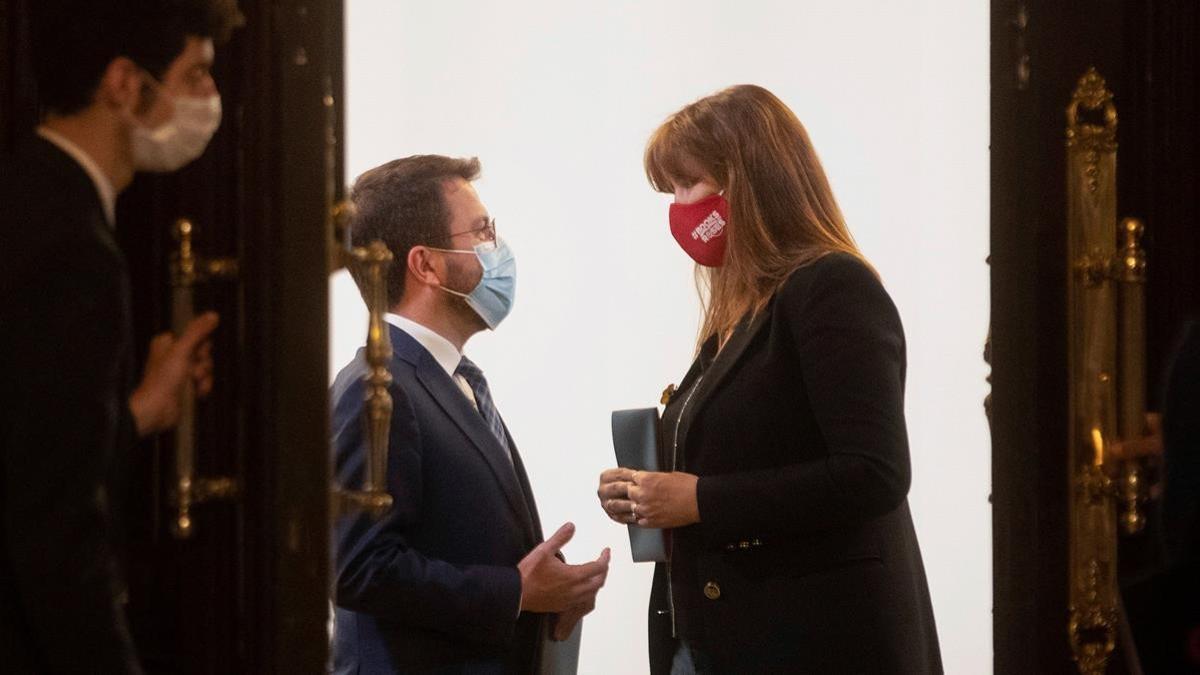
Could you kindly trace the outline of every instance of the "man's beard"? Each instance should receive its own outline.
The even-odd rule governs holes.
[[[452,263],[447,266],[447,276],[445,287],[460,293],[468,294],[478,285],[482,272]],[[446,292],[447,309],[460,319],[479,330],[484,330],[489,326],[467,302],[466,298]]]

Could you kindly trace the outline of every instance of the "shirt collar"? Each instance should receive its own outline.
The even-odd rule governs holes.
[[[115,222],[115,210],[116,192],[111,182],[96,163],[84,150],[64,136],[44,126],[39,126],[36,131],[37,135],[54,145],[74,159],[91,179],[99,196],[108,225],[113,228]]]
[[[408,318],[392,313],[385,313],[385,320],[408,334],[430,353],[438,364],[452,377],[457,369],[463,357],[462,353],[447,339],[428,328]]]

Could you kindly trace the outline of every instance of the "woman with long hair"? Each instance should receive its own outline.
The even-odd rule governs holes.
[[[605,512],[617,522],[667,530],[668,560],[656,565],[649,610],[650,656],[652,673],[938,673],[941,661],[927,583],[907,501],[911,475],[904,411],[905,343],[898,313],[877,275],[854,243],[803,125],[786,105],[763,87],[741,84],[694,102],[668,118],[650,138],[644,164],[652,187],[675,196],[669,215],[671,233],[697,265],[704,310],[695,361],[665,405],[659,473],[615,468],[601,474],[598,495]]]

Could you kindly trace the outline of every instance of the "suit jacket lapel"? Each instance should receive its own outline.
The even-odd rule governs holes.
[[[417,378],[447,415],[471,441],[482,458],[489,466],[503,490],[511,507],[523,523],[530,524],[528,511],[514,465],[506,456],[507,451],[494,436],[483,418],[453,381],[430,354],[408,334],[394,326],[390,326],[395,356],[414,364]]]
[[[532,537],[531,545],[535,546],[545,540],[537,507],[526,471],[514,440],[505,425],[505,431],[512,454],[513,464],[522,493]]]
[[[748,325],[744,323],[734,332],[729,341],[717,355],[711,364],[702,374],[696,385],[696,389],[686,404],[687,408],[682,411],[678,435],[678,447],[683,449],[686,462],[687,437],[693,422],[698,416],[714,393],[733,370],[756,335],[763,329],[771,312],[769,305],[753,319]]]

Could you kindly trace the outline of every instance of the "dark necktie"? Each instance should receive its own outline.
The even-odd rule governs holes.
[[[474,395],[477,409],[502,447],[511,462],[511,454],[502,420],[493,402],[487,382],[482,372],[474,363],[464,356],[454,373],[463,377],[470,387]]]

